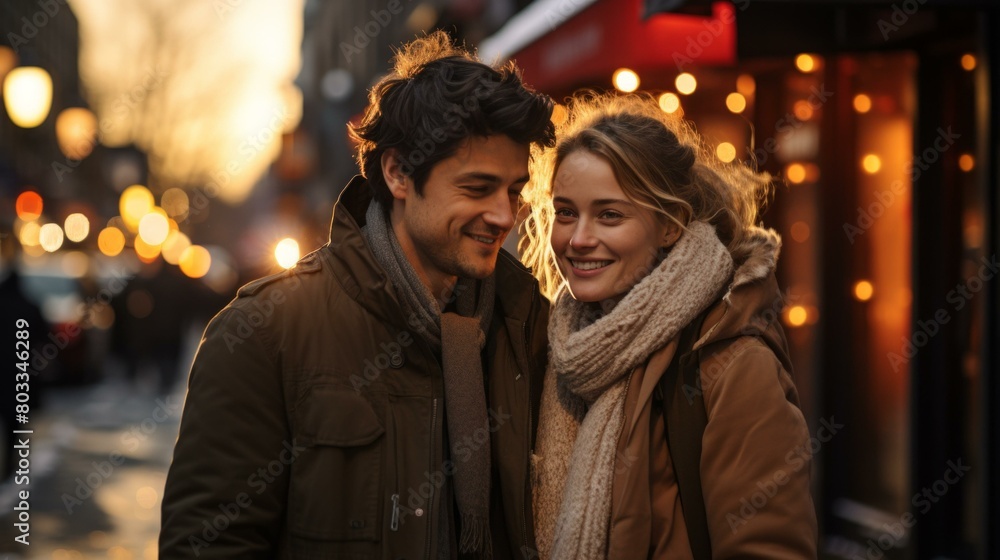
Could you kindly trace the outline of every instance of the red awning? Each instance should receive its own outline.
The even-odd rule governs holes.
[[[736,27],[734,6],[727,2],[714,2],[712,17],[672,14],[657,14],[642,20],[643,0],[598,0],[586,6],[588,0],[579,0],[580,11],[557,23],[567,15],[558,12],[567,6],[567,0],[536,0],[495,35],[484,41],[479,52],[485,61],[497,57],[514,59],[523,70],[525,81],[540,91],[555,93],[596,81],[609,80],[616,69],[626,67],[638,71],[668,69],[675,73],[700,65],[723,65],[736,63]]]

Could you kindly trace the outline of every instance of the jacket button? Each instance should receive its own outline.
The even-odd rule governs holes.
[[[418,517],[419,517],[423,516],[424,512],[425,511],[421,508],[417,508],[414,512],[414,514]]]
[[[359,519],[352,519],[349,524],[352,529],[359,529],[363,528],[365,524],[363,520]]]
[[[390,355],[390,366],[393,368],[398,369],[402,367],[405,361],[404,355],[398,351]]]

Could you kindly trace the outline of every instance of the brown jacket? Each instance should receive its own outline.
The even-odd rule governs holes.
[[[159,558],[305,558],[438,558],[438,521],[449,518],[440,494],[450,468],[446,460],[443,383],[439,358],[420,336],[418,324],[408,322],[385,275],[367,247],[360,230],[371,197],[363,180],[355,179],[343,192],[334,212],[330,243],[303,258],[293,269],[249,284],[209,324],[192,368],[186,404],[164,494]],[[548,308],[529,272],[507,253],[501,253],[496,270],[497,288],[495,310],[483,358],[491,420],[493,522],[506,534],[492,534],[496,549],[514,557],[534,547],[528,469],[547,350],[546,328]]]
[[[728,301],[721,300],[710,309],[693,350],[700,352],[700,379],[708,420],[704,435],[700,469],[713,557],[790,559],[817,558],[817,520],[810,492],[809,431],[798,405],[784,335],[776,319],[783,302],[774,275],[768,272],[766,277],[735,286]],[[661,409],[652,401],[653,390],[671,361],[677,345],[676,340],[651,357],[644,368],[639,368],[632,376],[626,397],[624,428],[619,440],[613,488],[609,559],[668,558],[692,557],[677,486],[667,445]]]

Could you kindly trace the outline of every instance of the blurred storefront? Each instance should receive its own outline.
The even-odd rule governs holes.
[[[778,278],[787,299],[782,317],[792,350],[803,408],[812,427],[840,426],[828,441],[815,441],[815,493],[821,518],[821,555],[830,558],[993,558],[1000,555],[1000,486],[994,475],[1000,471],[1000,392],[997,374],[998,177],[997,164],[998,8],[987,2],[936,2],[932,0],[828,2],[566,1],[538,0],[480,45],[481,56],[517,59],[527,81],[558,100],[581,88],[635,90],[656,95],[664,111],[682,112],[715,147],[719,159],[751,161],[778,179],[775,196],[763,221],[785,238]]]

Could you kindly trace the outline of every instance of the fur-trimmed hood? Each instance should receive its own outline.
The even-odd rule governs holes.
[[[737,266],[730,284],[723,298],[712,307],[705,319],[700,338],[694,345],[695,349],[724,340],[744,336],[760,336],[778,357],[786,368],[791,371],[787,348],[780,324],[781,313],[785,304],[784,295],[779,288],[774,274],[781,246],[781,236],[772,229],[752,227],[748,235],[747,243],[750,247],[749,256]]]

